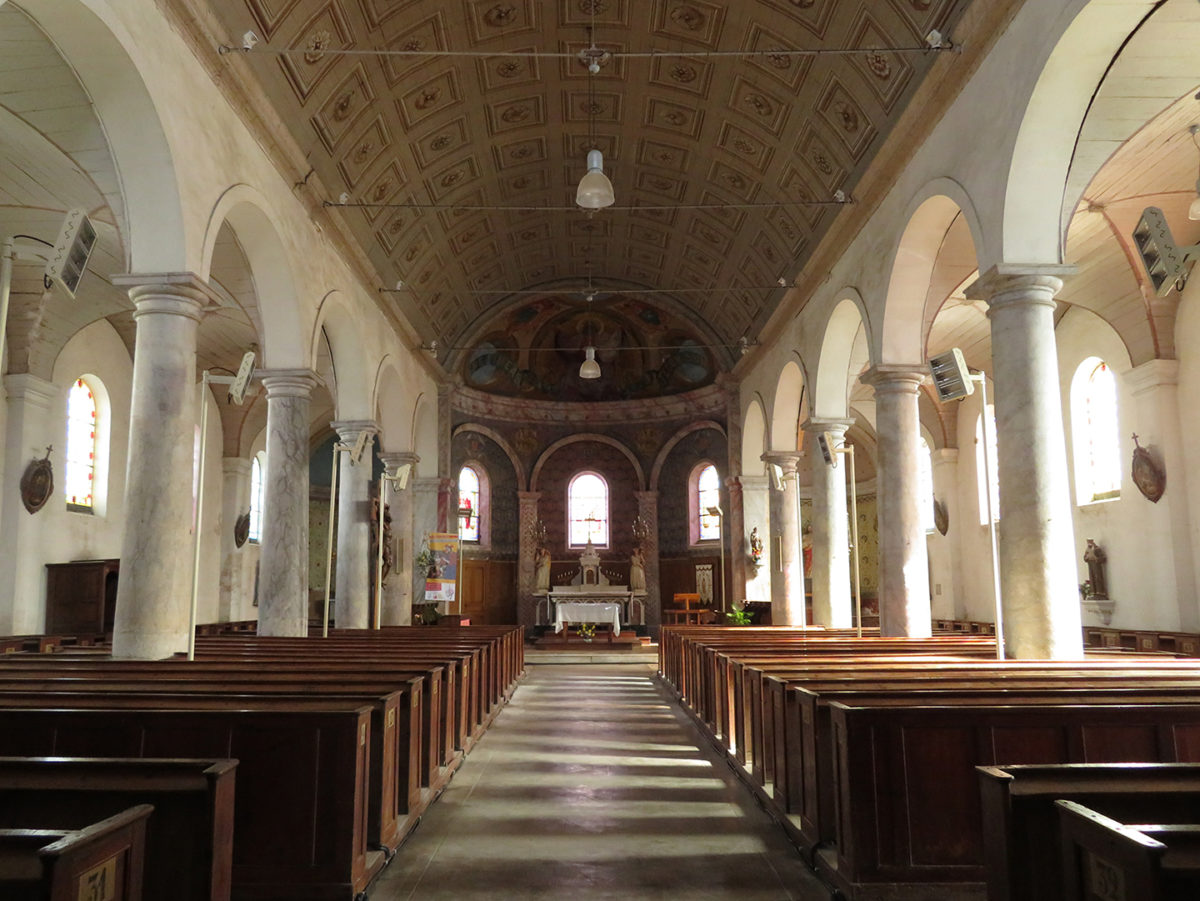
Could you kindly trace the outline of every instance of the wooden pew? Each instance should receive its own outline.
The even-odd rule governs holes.
[[[1061,852],[1063,880],[1058,897],[1068,901],[1191,901],[1200,896],[1200,824],[1174,824],[1126,825],[1074,802],[1062,800],[1056,802],[1062,838]]]
[[[150,805],[138,805],[78,830],[0,829],[0,895],[7,901],[68,901],[96,899],[103,901],[140,901],[143,897],[142,874],[145,858],[146,823],[153,809]]]
[[[978,767],[988,901],[1059,901],[1062,883],[1059,824],[1055,806],[1056,799],[1070,800],[1126,823],[1148,822],[1200,822],[1200,767],[1193,764],[1122,763]]]
[[[233,898],[328,898],[346,901],[364,889],[384,862],[384,854],[367,849],[368,771],[371,707],[350,702],[287,698],[233,702],[204,698],[165,697],[143,701],[95,698],[95,707],[79,699],[69,707],[49,708],[34,698],[25,709],[11,697],[0,698],[0,756],[168,757],[206,755],[239,759],[233,850]]]
[[[230,898],[235,775],[238,761],[179,759],[15,758],[0,758],[0,828],[79,829],[144,802],[153,806],[146,837],[145,893],[148,898],[170,898],[179,901],[226,901]]]

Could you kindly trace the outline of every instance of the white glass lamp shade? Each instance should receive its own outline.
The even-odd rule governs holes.
[[[579,377],[583,379],[598,379],[601,375],[601,370],[599,365],[595,358],[595,350],[594,346],[588,345],[585,349],[585,353],[586,359],[581,365],[579,372]]]
[[[616,201],[612,184],[603,171],[603,158],[600,150],[589,150],[587,157],[587,171],[581,180],[577,189],[576,202],[581,208],[595,210],[610,206]]]

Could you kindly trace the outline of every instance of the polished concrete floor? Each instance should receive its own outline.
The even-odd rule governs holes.
[[[641,901],[673,899],[760,901],[826,901],[830,897],[803,864],[793,847],[720,758],[705,746],[699,732],[656,683],[651,665],[537,665],[531,665],[513,700],[464,763],[450,785],[369,892],[371,901],[470,899],[569,899],[573,901]]]

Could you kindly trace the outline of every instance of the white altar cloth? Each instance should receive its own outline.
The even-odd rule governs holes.
[[[620,635],[621,604],[613,603],[588,603],[558,602],[555,606],[555,633],[562,632],[564,623],[594,623],[611,625],[614,637]]]

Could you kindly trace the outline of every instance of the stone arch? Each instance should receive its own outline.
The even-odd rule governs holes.
[[[195,256],[189,250],[182,201],[172,153],[152,91],[133,59],[138,44],[106,4],[95,0],[22,0],[20,7],[53,42],[73,70],[92,101],[121,181],[127,235],[124,244],[128,269],[132,272],[158,273],[188,271]]]
[[[771,411],[770,449],[774,451],[793,451],[798,449],[798,427],[801,420],[801,410],[805,402],[804,395],[806,380],[802,366],[798,358],[788,360],[781,371],[778,379]]]
[[[416,453],[419,459],[417,466],[422,477],[436,477],[439,473],[438,430],[438,420],[437,399],[423,392],[414,401],[411,420],[411,432],[412,450]]]
[[[1066,227],[1071,210],[1064,211],[1068,178],[1084,120],[1099,87],[1121,46],[1159,4],[1154,0],[1110,4],[1099,0],[1072,0],[1056,17],[1052,25],[1060,34],[1045,58],[1028,60],[1038,74],[1016,130],[1005,184],[999,248],[977,243],[990,263],[1000,262],[1058,264],[1063,260]]]
[[[927,296],[939,253],[949,229],[960,214],[965,216],[976,248],[980,247],[983,234],[979,218],[965,190],[954,181],[942,178],[932,182],[915,198],[893,255],[883,311],[883,323],[878,335],[879,345],[872,356],[875,363],[908,365],[923,362],[925,350],[924,317]]]
[[[719,423],[713,420],[698,420],[682,427],[666,442],[660,450],[653,464],[650,477],[649,490],[653,491],[657,490],[661,471],[674,447],[686,436],[697,431],[708,429],[714,429],[727,437],[724,427]],[[718,469],[722,468],[718,464]]]
[[[380,428],[380,444],[384,451],[393,452],[407,450],[411,435],[409,431],[411,417],[405,416],[407,411],[403,402],[404,395],[402,379],[392,355],[385,355],[377,367],[372,392],[372,405],[375,420]]]
[[[316,359],[322,332],[326,337],[332,357],[336,384],[335,415],[338,420],[356,420],[369,419],[373,412],[372,397],[372,384],[363,350],[365,344],[359,324],[359,317],[341,292],[334,290],[326,294],[319,305],[311,339],[311,359]]]
[[[223,225],[229,223],[246,257],[254,283],[263,334],[259,335],[262,349],[261,357],[264,368],[306,368],[316,356],[305,339],[303,318],[298,316],[297,289],[292,274],[295,268],[280,237],[280,224],[267,199],[256,189],[243,183],[226,188],[213,206],[204,236],[199,274],[208,280],[217,239]]]
[[[496,443],[508,458],[513,468],[516,478],[518,491],[523,492],[527,490],[525,468],[519,456],[506,439],[492,428],[478,423],[468,422],[455,427],[452,437],[464,432],[475,432],[486,437]]]
[[[533,468],[529,482],[529,490],[534,491],[538,490],[538,482],[541,471],[546,462],[560,449],[571,444],[585,442],[604,444],[616,449],[628,459],[637,477],[637,486],[635,490],[644,490],[646,483],[645,474],[642,465],[633,451],[621,442],[606,435],[594,433],[577,433],[563,438],[553,443],[540,455]]]
[[[743,416],[741,459],[742,472],[747,475],[765,475],[765,464],[761,458],[767,447],[767,431],[764,407],[761,396],[756,393],[750,402]]]
[[[861,330],[867,330],[868,348],[870,344],[869,320],[861,294],[848,287],[841,292],[842,299],[838,301],[825,324],[814,383],[812,404],[813,416],[817,418],[846,418],[849,411],[849,398],[848,381],[857,337]]]

